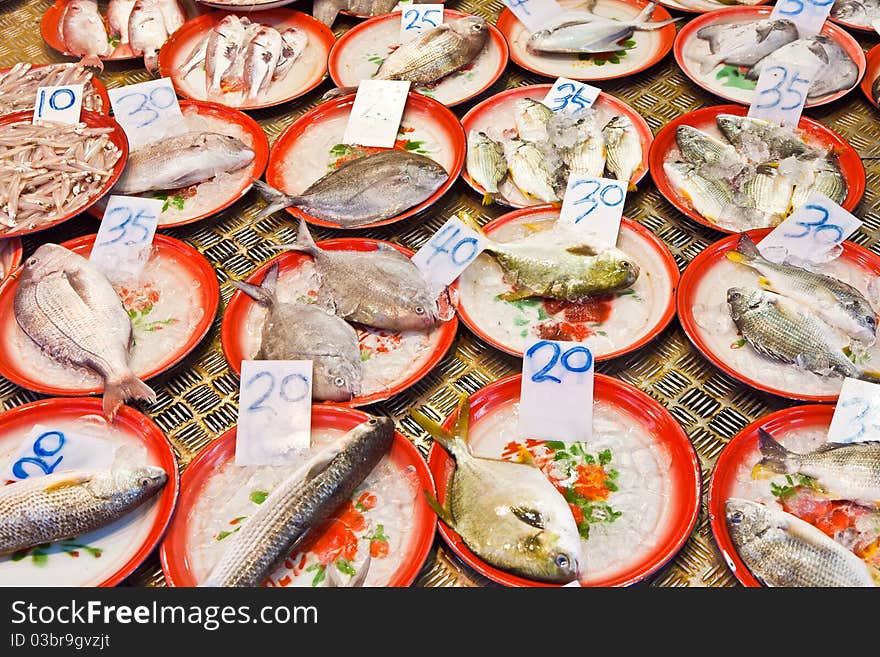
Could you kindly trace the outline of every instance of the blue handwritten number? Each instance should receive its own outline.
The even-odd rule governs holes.
[[[786,233],[784,236],[796,239],[802,238],[812,233],[818,239],[822,231],[831,231],[835,236],[831,241],[823,240],[830,244],[836,244],[843,240],[844,236],[843,230],[840,226],[829,221],[830,217],[829,211],[824,207],[813,204],[808,204],[802,207],[806,210],[811,210],[817,212],[821,217],[816,221],[795,221],[796,225],[801,226],[804,230],[800,233]]]
[[[419,10],[415,9],[409,9],[404,14],[404,21],[412,19],[410,23],[406,24],[405,28],[406,30],[417,29],[417,24],[420,14]]]
[[[142,220],[156,220],[155,215],[145,215],[141,209],[133,216],[131,209],[125,206],[117,206],[111,210],[105,220],[107,220],[115,214],[124,213],[125,217],[122,221],[108,229],[108,233],[119,233],[114,238],[103,241],[99,245],[107,245],[117,243],[126,238],[124,244],[130,246],[143,243],[147,241],[150,235],[150,226],[141,223]],[[126,237],[130,231],[136,229],[140,230],[140,236],[136,239]]]
[[[298,402],[305,398],[309,393],[309,379],[301,374],[295,373],[282,378],[279,388],[279,395],[285,402],[292,403]],[[262,371],[257,374],[248,381],[247,385],[248,389],[260,379],[268,379],[269,383],[267,389],[246,409],[249,411],[272,410],[265,403],[272,395],[275,389],[276,381],[272,373],[266,371]],[[295,382],[299,383],[303,389],[295,394],[291,394],[288,389],[288,385]]]
[[[581,373],[589,371],[593,365],[593,357],[591,353],[586,347],[580,346],[571,347],[563,353],[558,343],[546,340],[535,343],[526,353],[527,358],[532,358],[537,352],[546,347],[550,347],[552,351],[550,359],[544,366],[531,376],[531,380],[536,383],[541,383],[547,381],[558,383],[562,382],[560,378],[549,374],[559,362],[566,372]],[[583,355],[584,363],[577,365],[572,363],[572,359],[578,355]]]
[[[440,10],[434,9],[426,10],[423,15],[418,9],[409,9],[404,14],[404,22],[411,20],[405,26],[404,30],[421,29],[427,25],[433,28],[438,26],[437,22],[429,18],[429,14],[439,14]]]
[[[287,402],[292,403],[299,402],[305,398],[309,391],[309,379],[301,374],[295,373],[287,376],[282,380],[279,391],[280,396]],[[296,395],[289,395],[287,391],[287,386],[294,381],[299,382],[303,390]]]
[[[462,266],[468,263],[475,258],[479,250],[479,245],[477,240],[471,237],[467,237],[455,242],[458,236],[461,232],[460,228],[454,225],[450,225],[443,229],[432,238],[430,245],[434,251],[429,257],[425,264],[430,264],[433,259],[438,255],[442,253],[448,253],[451,261],[457,266]],[[446,233],[451,233],[442,241],[440,241]],[[456,243],[450,248],[449,246],[452,241]]]
[[[505,0],[507,5],[512,9],[519,7],[525,15],[531,15],[531,14],[527,7],[529,0]]]
[[[436,9],[430,9],[425,11],[422,17],[422,23],[430,25],[432,28],[438,26],[438,23],[433,20],[427,17],[431,14],[441,14],[440,10]]]
[[[173,105],[175,98],[174,93],[166,87],[157,87],[148,94],[137,92],[130,93],[120,97],[117,103],[122,104],[132,98],[137,105],[132,111],[128,112],[127,116],[132,117],[137,115],[146,113],[148,116],[136,127],[140,128],[147,127],[156,121],[160,116],[159,110],[167,109]],[[142,99],[137,104],[137,98]]]
[[[13,466],[12,471],[13,475],[18,479],[27,479],[30,475],[23,466],[27,463],[35,464],[46,475],[51,474],[57,467],[63,459],[63,456],[59,456],[53,463],[49,464],[44,458],[54,456],[61,451],[66,441],[63,433],[54,430],[45,432],[36,439],[33,446],[34,457],[24,457],[17,460]],[[57,438],[57,445],[54,449],[50,449],[44,446],[44,441],[52,437]]]
[[[592,104],[591,101],[583,96],[583,86],[576,86],[571,83],[563,83],[556,88],[558,92],[563,93],[568,90],[569,93],[555,98],[558,104],[553,107],[552,111],[556,112],[562,110],[570,104],[574,104],[580,110],[587,108]]]
[[[590,185],[593,187],[587,193],[578,200],[573,203],[573,205],[590,204],[588,209],[575,219],[575,225],[596,210],[600,203],[608,207],[614,207],[621,204],[624,199],[624,193],[620,187],[614,184],[608,184],[603,187],[599,181],[595,179],[578,180],[574,185],[575,190],[582,185]]]
[[[74,105],[75,99],[75,95],[73,91],[66,88],[54,90],[49,98],[49,105],[53,110],[60,111],[66,110]],[[42,89],[39,95],[38,117],[42,118],[44,107],[46,94],[46,90]],[[60,106],[59,102],[59,98],[66,98],[70,99],[65,106]]]
[[[259,379],[268,378],[269,382],[269,386],[262,395],[261,395],[248,407],[247,411],[257,411],[266,409],[262,404],[270,397],[275,386],[275,378],[269,371],[262,371],[250,379],[247,386],[249,388],[256,383]]]
[[[755,104],[758,109],[767,109],[775,107],[781,104],[784,96],[793,96],[793,102],[781,106],[782,110],[789,111],[802,105],[805,99],[805,93],[810,84],[810,80],[799,76],[796,71],[790,71],[782,66],[772,66],[767,71],[780,71],[781,75],[775,85],[761,92],[760,97],[767,95],[773,96],[772,100]],[[803,90],[795,89],[795,85],[807,85]]]

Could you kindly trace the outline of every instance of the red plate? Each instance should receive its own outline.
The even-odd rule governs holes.
[[[675,314],[675,291],[679,278],[678,266],[667,247],[647,228],[623,216],[621,227],[624,239],[639,242],[659,260],[660,266],[656,269],[646,271],[644,258],[639,261],[642,268],[640,278],[650,274],[652,279],[668,282],[667,298],[651,316],[653,320],[643,333],[627,345],[604,353],[588,343],[597,361],[608,360],[639,349],[662,332]],[[522,348],[494,337],[486,331],[485,324],[477,320],[484,305],[491,302],[490,298],[472,300],[470,294],[462,293],[462,288],[472,277],[481,278],[476,271],[470,277],[467,270],[454,284],[458,301],[458,312],[462,320],[472,332],[494,347],[522,359]],[[489,236],[505,226],[522,222],[539,222],[558,218],[559,209],[551,205],[542,205],[509,212],[483,226],[484,232]],[[611,334],[615,332],[614,324],[602,324],[602,331]],[[480,266],[475,262],[471,268]]]
[[[745,90],[726,86],[717,79],[717,67],[705,75],[700,73],[698,63],[708,52],[708,42],[698,39],[695,33],[700,29],[711,24],[720,23],[747,23],[769,18],[774,7],[751,6],[753,7],[732,7],[720,9],[704,14],[688,22],[679,32],[675,39],[674,54],[679,67],[694,83],[713,94],[732,102],[747,105],[751,103],[754,95],[753,90]],[[854,87],[865,73],[866,64],[863,50],[854,38],[838,26],[826,21],[820,33],[834,39],[857,65],[859,73]],[[814,107],[829,103],[847,94],[851,89],[844,89],[808,102],[805,107]],[[691,55],[691,50],[699,44],[699,49],[696,54]]]
[[[717,544],[726,562],[739,582],[748,587],[761,587],[761,583],[754,577],[739,556],[730,537],[725,521],[725,504],[734,488],[737,471],[757,450],[759,428],[763,428],[777,440],[784,442],[785,433],[829,427],[835,407],[828,405],[807,405],[783,409],[768,415],[748,425],[729,442],[718,458],[709,484],[708,503],[710,525]]]
[[[582,55],[589,59],[581,60],[578,54],[555,54],[535,55],[528,52],[525,47],[530,33],[509,9],[505,8],[500,15],[497,22],[498,29],[502,32],[509,46],[511,59],[522,68],[542,76],[555,78],[560,77],[583,81],[597,81],[621,78],[641,72],[659,62],[672,49],[675,38],[675,25],[671,24],[654,31],[636,31],[630,39],[636,42],[636,46],[627,50],[616,64],[608,58],[614,53],[590,55]],[[599,6],[600,14],[619,19],[633,18],[648,5],[648,0],[604,0]],[[664,7],[656,7],[650,21],[657,22],[672,18]],[[562,0],[558,3],[568,10],[582,8],[583,3],[579,0]]]
[[[41,20],[40,29],[43,40],[56,51],[68,56],[75,56],[67,51],[66,46],[61,36],[61,24],[68,0],[56,0],[46,11]],[[116,61],[136,59],[141,58],[132,52],[130,45],[126,43],[118,45],[109,56],[99,58],[103,61]],[[101,14],[105,21],[106,28],[106,5],[102,4]]]
[[[9,238],[0,240],[0,283],[5,282],[12,272],[20,265],[22,256],[22,243],[20,238]]]
[[[65,215],[49,222],[27,229],[10,229],[0,228],[0,237],[9,237],[27,235],[48,229],[66,221],[86,210],[108,192],[116,182],[120,176],[128,158],[128,141],[122,128],[113,118],[93,112],[83,111],[81,115],[81,121],[90,127],[111,128],[112,132],[108,134],[109,139],[120,151],[120,157],[114,167],[113,173],[93,198],[89,199],[79,207],[73,209]],[[23,122],[31,123],[34,110],[25,110],[0,117],[0,126]]]
[[[208,333],[215,317],[219,301],[219,288],[214,270],[208,261],[193,248],[180,241],[157,233],[152,244],[163,259],[176,263],[177,268],[185,270],[192,280],[192,288],[198,290],[198,302],[203,312],[185,343],[175,350],[165,353],[146,370],[136,371],[140,379],[147,380],[167,371],[180,362],[195,348]],[[78,387],[50,382],[37,371],[28,371],[17,362],[15,356],[17,352],[13,347],[22,333],[16,322],[13,309],[17,280],[21,272],[20,267],[0,289],[0,375],[20,386],[45,395],[87,395],[103,393],[103,386]],[[60,244],[87,259],[97,235],[93,234],[77,238]]]
[[[280,30],[295,27],[306,32],[309,39],[307,48],[291,68],[285,77],[271,84],[268,91],[258,103],[246,104],[237,92],[225,94],[221,104],[245,110],[249,110],[279,105],[300,97],[318,86],[327,75],[326,60],[335,39],[330,29],[312,17],[301,12],[285,9],[272,9],[253,14],[247,12],[215,11],[204,14],[187,22],[168,39],[160,51],[158,63],[161,76],[171,78],[178,95],[194,100],[218,100],[207,97],[204,81],[204,71],[199,67],[184,79],[178,73],[178,69],[201,39],[227,15],[234,14],[251,19]]]
[[[215,440],[194,459],[183,474],[180,507],[161,546],[160,556],[165,577],[170,586],[197,586],[198,582],[192,568],[189,546],[189,524],[190,516],[205,486],[217,468],[234,459],[236,429],[231,429]],[[408,587],[415,579],[429,553],[435,535],[436,517],[427,504],[424,494],[419,491],[413,503],[414,520],[407,552],[399,568],[384,586],[393,587]],[[425,462],[413,444],[396,430],[389,457],[401,469],[411,466],[415,468],[421,489],[433,493],[434,485]],[[345,430],[352,429],[370,417],[366,413],[348,408],[323,405],[314,405],[312,411],[312,427]]]
[[[676,148],[676,131],[681,124],[703,129],[715,125],[715,119],[720,113],[746,117],[748,108],[738,105],[722,105],[699,109],[683,115],[668,123],[657,133],[649,153],[649,164],[652,177],[661,194],[681,212],[694,221],[717,231],[730,234],[734,232],[709,221],[696,212],[688,200],[675,189],[664,171],[663,163],[670,151]],[[832,151],[838,156],[838,164],[847,185],[847,195],[841,206],[850,212],[857,206],[865,192],[866,181],[865,170],[860,156],[842,136],[813,119],[801,117],[797,128],[808,138],[810,143]]]
[[[551,83],[514,88],[504,91],[479,103],[464,115],[461,122],[466,136],[473,130],[484,131],[488,128],[499,130],[515,127],[513,113],[514,106],[517,101],[526,98],[541,101],[552,87]],[[629,105],[612,95],[601,91],[594,105],[598,112],[607,113],[609,117],[618,114],[622,114],[628,117],[639,134],[642,150],[642,166],[631,179],[631,184],[637,184],[648,172],[648,153],[654,138],[650,128],[644,118]],[[484,194],[483,187],[474,182],[464,167],[462,174],[463,179],[480,195]],[[524,207],[524,205],[511,202],[502,202],[513,207]],[[538,205],[543,202],[534,198],[532,205]]]
[[[731,235],[711,245],[700,252],[685,270],[682,275],[677,294],[677,309],[680,322],[689,339],[705,357],[730,376],[756,389],[791,399],[818,402],[835,402],[839,394],[811,394],[796,390],[784,390],[762,382],[756,379],[742,374],[720,357],[705,338],[704,334],[707,330],[700,327],[694,315],[694,305],[698,303],[697,290],[703,277],[714,267],[727,261],[725,253],[734,249],[739,235]],[[845,241],[840,258],[874,276],[880,276],[880,256],[852,242]],[[757,244],[771,229],[759,229],[746,232]],[[717,292],[721,295],[727,294],[723,288]],[[742,349],[751,349],[746,345]],[[763,358],[756,354],[754,358]],[[757,286],[757,274],[755,280]]]
[[[880,107],[877,101],[873,96],[871,88],[873,84],[880,75],[880,45],[871,48],[868,52],[866,59],[866,72],[861,81],[860,86],[862,91],[869,101],[876,107]]]
[[[689,7],[674,0],[658,0],[658,4],[670,9],[682,12],[696,14],[703,14],[721,8],[725,7],[725,5],[720,3],[713,3],[715,6],[711,8],[701,9],[699,8]],[[759,0],[751,4],[755,5],[762,5],[766,4],[771,0]]]
[[[156,497],[154,515],[149,532],[143,542],[129,547],[130,554],[124,564],[114,571],[108,573],[98,586],[105,587],[115,586],[127,577],[152,553],[164,534],[175,507],[178,491],[178,467],[171,445],[157,425],[149,418],[128,406],[121,406],[112,426],[144,445],[150,456],[150,463],[162,467],[168,475],[168,480],[164,488]],[[19,440],[36,424],[48,424],[59,421],[70,421],[85,415],[96,415],[102,417],[101,401],[97,399],[71,398],[53,398],[36,401],[19,406],[0,414],[0,435],[4,441]],[[63,581],[52,581],[53,586],[83,586],[74,576]],[[71,570],[80,571],[74,559]],[[117,532],[124,532],[127,528],[120,528]]]
[[[334,403],[340,406],[363,406],[390,398],[420,381],[442,360],[454,341],[458,323],[458,318],[454,317],[436,327],[432,339],[434,346],[429,356],[415,371],[400,378],[389,388],[355,398],[344,404]],[[245,329],[248,314],[256,302],[240,291],[236,291],[231,298],[224,313],[221,330],[221,341],[225,357],[232,370],[240,374],[242,360],[246,359],[248,351],[245,341],[247,333]],[[380,243],[393,247],[410,258],[414,252],[397,244],[362,238],[341,238],[318,242],[319,247],[328,250],[374,251]],[[285,252],[257,269],[246,281],[252,284],[259,285],[273,263],[278,262],[280,267],[280,278],[312,259],[308,255],[295,252]],[[355,324],[359,338],[363,339],[369,332]]]
[[[111,105],[106,87],[95,75],[90,81],[95,95],[101,100],[101,108],[97,112],[104,115],[110,115]],[[53,64],[32,64],[30,69],[39,69]],[[0,76],[6,74],[12,67],[0,68]]]
[[[635,387],[607,375],[595,374],[595,398],[615,406],[631,417],[640,420],[649,433],[666,447],[671,458],[668,477],[672,482],[673,506],[665,512],[672,518],[665,527],[657,551],[628,571],[601,581],[595,582],[590,586],[627,586],[637,583],[666,565],[680,550],[694,529],[700,511],[701,473],[699,463],[693,447],[679,424],[665,408]],[[514,375],[495,382],[473,394],[470,399],[470,432],[485,417],[508,404],[519,399],[521,375]],[[461,537],[444,523],[439,521],[439,532],[451,549],[469,566],[491,580],[509,586],[554,586],[549,584],[526,579],[491,566],[474,554],[465,544]],[[429,453],[428,463],[436,484],[439,500],[444,503],[450,477],[454,470],[454,462],[444,449],[434,443]],[[451,429],[455,420],[455,412],[443,423],[447,429]]]
[[[234,173],[241,178],[239,185],[228,189],[223,199],[219,199],[213,207],[188,217],[181,217],[164,220],[160,217],[159,227],[165,229],[193,223],[219,213],[241,199],[252,188],[252,179],[260,177],[264,171],[269,157],[269,146],[268,139],[260,125],[246,114],[223,105],[201,101],[185,101],[179,102],[182,113],[186,116],[195,115],[225,122],[239,127],[251,140],[251,146],[255,156],[250,168],[245,167]],[[95,218],[102,219],[106,205],[104,198],[87,210]],[[150,193],[135,195],[149,197]]]
[[[290,194],[300,193],[324,175],[334,163],[342,160],[345,152],[350,155],[365,154],[387,149],[348,147],[341,142],[356,94],[350,94],[326,102],[306,112],[284,130],[272,145],[265,179],[271,186]],[[436,101],[419,94],[410,92],[401,123],[402,130],[414,129],[399,139],[395,147],[429,156],[443,166],[449,174],[448,180],[428,199],[396,216],[351,228],[359,230],[394,223],[413,216],[435,203],[451,188],[464,165],[466,154],[466,141],[459,119],[448,109]],[[429,128],[442,135],[438,143],[415,148],[416,140],[412,140],[406,135],[420,136],[417,131],[424,131]],[[296,208],[286,208],[289,213],[312,224],[339,229],[346,229],[338,224],[312,216]],[[296,170],[286,176],[283,171],[288,162],[296,162]],[[321,147],[316,145],[318,138],[326,151],[326,157],[314,159]]]

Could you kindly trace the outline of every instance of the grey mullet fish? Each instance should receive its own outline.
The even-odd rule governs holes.
[[[133,468],[92,472],[68,470],[41,477],[29,478],[0,488],[0,555],[60,540],[73,538],[105,526],[126,515],[148,500],[163,488],[168,477],[163,469],[151,465]]]
[[[333,222],[344,228],[350,228],[394,217],[421,203],[433,195],[450,178],[445,169],[432,159],[415,153],[393,149],[364,156],[344,163],[338,168],[319,179],[298,195],[287,195],[260,181],[254,179],[254,185],[270,204],[257,216],[258,220],[286,207],[295,207],[317,218]]]
[[[85,258],[59,245],[48,243],[39,247],[25,263],[15,294],[14,311],[17,324],[43,351],[60,363],[87,368],[99,375],[104,381],[103,411],[110,420],[124,401],[132,398],[155,402],[155,393],[132,372],[128,363],[132,336],[131,321],[118,295],[106,277]]]
[[[374,417],[354,428],[336,444],[323,449],[309,459],[273,490],[253,514],[243,521],[240,529],[229,537],[226,549],[202,586],[225,587],[255,587],[261,584],[274,567],[291,553],[305,536],[336,511],[354,492],[389,450],[393,441],[394,427],[392,420],[385,417]]]

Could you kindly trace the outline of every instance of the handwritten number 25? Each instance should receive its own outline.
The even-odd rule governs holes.
[[[555,383],[562,383],[561,378],[550,373],[558,364],[562,365],[563,371],[559,376],[563,376],[566,372],[581,373],[589,371],[593,364],[593,357],[591,353],[586,347],[580,346],[572,347],[563,352],[559,344],[545,340],[535,343],[526,353],[527,358],[532,358],[540,351],[549,348],[551,352],[549,360],[536,372],[531,376],[531,380],[536,383],[551,381]],[[577,363],[578,359],[582,359],[581,364]]]
[[[405,30],[420,29],[429,26],[433,28],[438,27],[438,23],[429,17],[429,15],[436,14],[440,14],[440,10],[434,9],[430,9],[422,13],[417,9],[410,9],[405,12],[404,17],[404,21],[411,21],[405,25]]]

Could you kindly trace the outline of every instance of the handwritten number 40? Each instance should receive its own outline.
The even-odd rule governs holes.
[[[538,341],[526,353],[527,358],[531,358],[540,351],[549,348],[551,352],[550,357],[543,367],[531,376],[531,380],[536,383],[551,381],[558,384],[562,382],[561,378],[550,373],[559,363],[564,371],[559,375],[562,376],[567,372],[580,373],[589,371],[593,364],[593,357],[591,353],[586,347],[580,346],[572,347],[563,352],[559,344],[549,341]]]
[[[46,475],[51,474],[63,460],[63,456],[59,456],[50,464],[45,458],[54,456],[61,451],[66,441],[64,434],[54,430],[42,433],[34,442],[33,447],[34,456],[22,457],[15,462],[12,468],[13,475],[18,479],[27,479],[30,475],[25,468],[25,464],[32,464],[39,468]],[[56,445],[51,444],[53,440],[57,441]]]
[[[431,15],[440,15],[440,10],[436,9],[429,9],[423,13],[416,9],[411,9],[406,11],[404,15],[405,29],[410,30],[416,29],[419,30],[428,27],[434,28],[438,27],[438,23],[433,19],[428,17]]]
[[[309,381],[307,377],[301,374],[295,373],[284,377],[277,386],[279,396],[285,403],[295,403],[303,400],[309,392]],[[266,403],[274,394],[276,387],[276,377],[268,371],[262,371],[251,378],[246,384],[248,388],[256,384],[260,380],[264,380],[266,387],[253,403],[248,406],[248,411],[273,410]]]
[[[425,263],[429,265],[435,257],[442,253],[448,253],[451,261],[457,266],[464,266],[476,257],[479,251],[479,241],[473,237],[457,238],[461,231],[458,226],[451,225],[438,232],[432,239],[428,245],[434,250]]]

